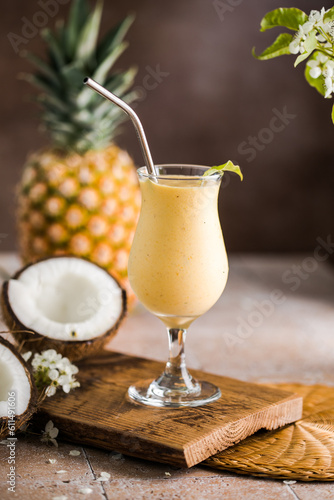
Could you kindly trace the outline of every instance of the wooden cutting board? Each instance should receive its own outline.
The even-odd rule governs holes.
[[[79,443],[116,451],[133,456],[184,467],[190,467],[246,438],[262,428],[272,430],[301,418],[302,412],[302,398],[295,394],[276,388],[238,381],[230,378],[212,375],[197,371],[190,371],[196,378],[206,380],[219,386],[223,396],[217,401],[201,407],[172,409],[154,408],[134,403],[127,398],[127,388],[134,382],[144,379],[153,379],[161,373],[164,367],[162,363],[109,351],[103,356],[86,360],[78,364],[80,371],[78,375],[81,387],[67,394],[60,392],[51,398],[47,398],[37,416],[39,427],[51,419],[60,431],[59,438]]]

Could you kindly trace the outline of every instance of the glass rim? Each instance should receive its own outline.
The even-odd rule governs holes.
[[[189,177],[195,180],[200,180],[208,182],[220,180],[221,176],[219,172],[203,178],[203,174],[199,175],[191,175],[184,179],[180,179],[180,177],[175,173],[170,175],[166,174],[160,174],[156,175],[148,173],[146,166],[142,166],[137,169],[137,173],[141,175],[140,176],[151,179],[163,179],[176,180],[181,181],[179,180],[189,181]],[[191,164],[175,164],[169,163],[171,164],[158,164],[154,167],[163,168],[176,168],[181,167],[197,169],[202,169],[209,170],[211,167],[205,165]]]

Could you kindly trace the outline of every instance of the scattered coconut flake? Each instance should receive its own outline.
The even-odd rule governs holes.
[[[78,450],[71,450],[69,453],[69,455],[73,456],[77,456],[81,455],[81,452]]]
[[[0,443],[0,445],[7,445],[8,443],[7,439],[3,440],[1,440]]]
[[[101,471],[100,476],[105,477],[109,479],[111,476],[109,473],[105,472],[102,472]]]
[[[165,476],[171,477],[171,473],[169,472],[165,472]]]
[[[48,460],[50,464],[54,464],[58,461],[55,459],[50,459]]]
[[[67,471],[65,470],[60,470],[55,472],[57,473],[55,474],[60,474],[67,473]]]
[[[100,477],[96,479],[96,481],[101,482],[108,481],[110,479],[111,475],[109,473],[105,472],[101,472],[100,475]]]
[[[119,460],[123,459],[123,455],[119,453],[115,453],[111,455],[111,458],[114,460]]]
[[[289,485],[294,484],[298,481],[294,480],[284,480],[283,483]]]
[[[93,489],[92,489],[88,487],[85,487],[80,489],[79,488],[78,493],[83,494],[89,494],[93,492]]]
[[[57,496],[52,498],[52,500],[68,500],[68,497],[64,495],[60,495],[62,496]]]

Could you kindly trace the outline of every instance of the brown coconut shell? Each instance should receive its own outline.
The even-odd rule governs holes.
[[[98,337],[86,341],[74,340],[68,341],[53,339],[45,336],[40,333],[28,328],[26,325],[22,324],[16,316],[9,302],[8,291],[9,282],[8,280],[3,283],[1,295],[1,306],[4,320],[13,335],[22,346],[22,352],[31,351],[34,353],[43,351],[49,349],[54,349],[59,353],[66,357],[71,361],[75,361],[94,356],[102,351],[107,343],[115,336],[122,322],[126,316],[127,310],[127,294],[120,284],[118,280],[107,271],[96,264],[92,263],[101,269],[110,277],[116,281],[122,291],[122,308],[119,316],[113,327]],[[66,255],[66,256],[58,255],[44,258],[29,264],[20,269],[11,279],[18,279],[21,274],[28,268],[46,260],[68,258],[80,259],[79,257]],[[82,259],[91,263],[88,259]]]
[[[37,411],[38,407],[38,392],[35,383],[31,368],[28,364],[23,358],[15,346],[2,337],[0,335],[0,344],[11,351],[23,366],[31,388],[31,394],[29,403],[25,411],[21,415],[16,415],[15,420],[15,432],[22,428],[30,419],[33,414]],[[0,417],[0,440],[4,439],[8,436],[9,432],[8,427],[8,417]]]

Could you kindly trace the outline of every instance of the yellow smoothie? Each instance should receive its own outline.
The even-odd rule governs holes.
[[[142,208],[130,255],[128,271],[131,285],[135,293],[146,308],[161,319],[169,328],[187,328],[192,321],[210,309],[218,299],[224,290],[228,275],[228,261],[218,214],[217,203],[220,182],[209,177],[199,179],[183,176],[167,176],[156,182],[147,177],[140,180],[142,199]]]

